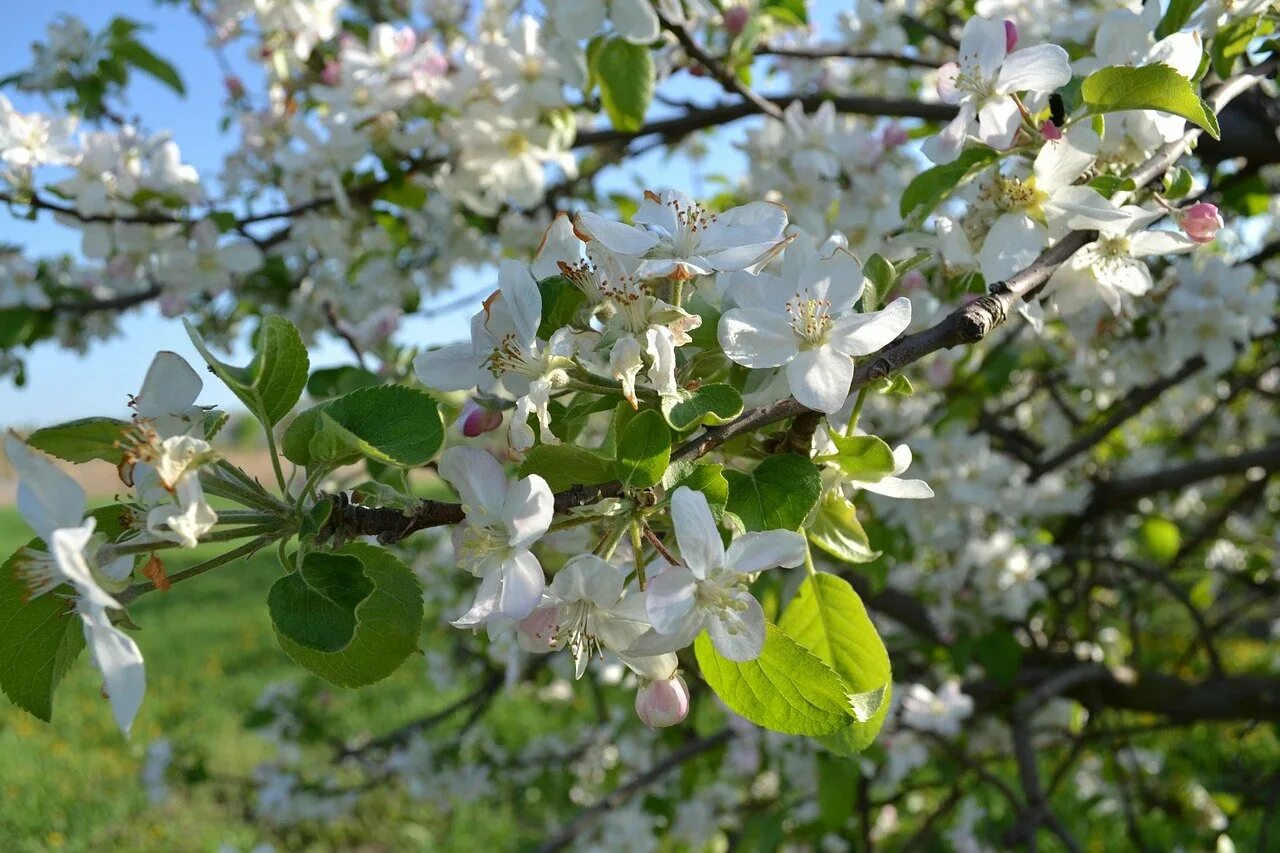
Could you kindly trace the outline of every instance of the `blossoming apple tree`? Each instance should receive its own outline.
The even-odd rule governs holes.
[[[439,713],[335,746],[332,762],[300,759],[308,694],[284,687],[264,697],[256,716],[283,748],[261,778],[257,810],[271,825],[340,818],[372,787],[399,785],[448,809],[462,797],[546,789],[529,834],[552,850],[567,845],[786,839],[827,847],[946,838],[959,849],[1055,841],[1070,850],[1103,827],[1141,847],[1265,837],[1280,782],[1207,765],[1169,728],[1215,732],[1206,748],[1225,762],[1279,750],[1258,724],[1280,720],[1280,678],[1265,639],[1276,618],[1280,363],[1276,351],[1277,10],[1267,2],[856,2],[824,30],[804,0],[547,0],[543,4],[305,0],[190,0],[217,57],[247,53],[256,78],[227,73],[224,124],[237,143],[216,176],[185,164],[180,140],[130,115],[129,82],[140,73],[182,92],[183,78],[139,23],[119,16],[100,32],[59,17],[0,99],[0,196],[11,212],[79,232],[76,257],[0,256],[0,369],[23,382],[26,350],[48,339],[73,348],[115,334],[118,317],[151,302],[186,327],[205,365],[162,351],[129,397],[132,419],[93,417],[4,438],[33,538],[0,572],[0,687],[17,706],[48,722],[59,680],[73,666],[96,666],[121,732],[146,715],[146,673],[128,607],[142,595],[181,598],[186,584],[263,550],[279,557],[265,600],[281,649],[300,667],[341,688],[369,688],[402,666],[425,667]],[[693,199],[649,166],[634,193],[616,189],[628,163],[697,156],[701,145],[737,146],[751,166]],[[199,404],[204,381],[223,382],[262,428],[275,476],[261,483],[219,452],[226,413]],[[478,267],[490,284],[458,305],[472,313],[461,341],[405,340],[397,325],[464,269]],[[559,734],[512,740],[485,726],[495,704],[568,702]],[[57,460],[117,465],[120,499],[97,509]],[[344,341],[351,364],[312,371],[307,349],[325,335]],[[182,572],[166,571],[168,555],[201,544],[222,550]],[[250,363],[227,364],[216,350],[251,333]]]

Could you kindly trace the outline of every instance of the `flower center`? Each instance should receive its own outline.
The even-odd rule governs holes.
[[[737,626],[741,619],[740,614],[747,610],[748,604],[743,596],[747,591],[746,575],[731,573],[715,579],[697,581],[696,601],[699,608],[715,612],[721,620],[730,623],[730,633],[737,633]]]
[[[688,257],[696,254],[700,239],[699,232],[704,231],[719,218],[715,215],[708,215],[700,204],[692,203],[687,206],[673,198],[668,204],[675,214],[676,232],[672,237],[672,254],[677,257]]]
[[[466,560],[474,561],[493,554],[500,553],[509,549],[508,537],[504,531],[500,531],[489,525],[478,525],[467,523],[464,528],[461,540],[461,556]]]
[[[825,342],[829,334],[832,324],[830,300],[810,298],[808,289],[797,293],[794,298],[785,304],[791,318],[790,324],[797,336],[809,347],[816,346]]]
[[[972,94],[980,100],[985,101],[995,96],[994,82],[983,76],[979,68],[972,65],[962,65],[955,79],[955,84],[956,89]]]
[[[1043,203],[1048,198],[1048,194],[1037,188],[1034,177],[1024,181],[1015,177],[1007,177],[997,176],[993,182],[992,199],[997,208],[1003,211],[1022,210],[1034,215],[1040,211]]]

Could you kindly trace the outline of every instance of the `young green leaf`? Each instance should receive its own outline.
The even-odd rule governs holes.
[[[138,41],[130,39],[115,41],[113,48],[116,56],[143,72],[151,76],[181,96],[186,94],[185,86],[181,77],[174,66],[154,53]]]
[[[413,572],[387,550],[362,543],[353,543],[332,554],[354,557],[362,564],[365,577],[373,584],[373,590],[354,608],[355,630],[349,642],[340,651],[328,652],[306,647],[289,638],[276,627],[277,639],[281,647],[295,662],[338,687],[355,688],[375,683],[390,675],[418,648],[423,616],[422,587]]]
[[[888,445],[878,437],[870,435],[857,435],[847,436],[831,431],[828,436],[836,446],[837,453],[820,457],[819,461],[835,463],[844,475],[853,479],[868,482],[875,482],[893,473],[895,463],[892,452]]]
[[[617,459],[615,464],[616,478],[625,485],[633,487],[647,487],[659,484],[670,460],[671,441],[670,430],[660,412],[650,409],[639,412],[627,422],[620,435],[617,447]]]
[[[557,275],[543,279],[538,284],[542,300],[542,309],[541,320],[537,334],[544,340],[549,340],[558,329],[573,323],[579,310],[585,302],[585,294],[564,276]]]
[[[116,419],[103,417],[90,417],[39,429],[30,434],[27,439],[27,444],[61,459],[75,463],[103,460],[116,464],[120,462],[123,452],[119,444],[130,423]]]
[[[1201,127],[1216,139],[1220,136],[1218,121],[1212,110],[1198,95],[1192,83],[1171,67],[1163,64],[1140,66],[1110,66],[1094,72],[1085,79],[1082,86],[1082,97],[1090,113],[1097,114],[1130,110],[1157,110],[1181,116]]]
[[[664,477],[663,482],[668,494],[682,486],[701,492],[706,497],[713,516],[719,521],[723,516],[729,493],[729,485],[724,473],[723,465],[697,462],[671,466]]]
[[[348,647],[357,628],[356,609],[374,590],[373,582],[366,576],[361,561],[354,556],[324,552],[306,553],[299,570],[275,580],[268,594],[268,606],[275,629],[282,636],[306,648],[326,652],[337,652]]]
[[[812,736],[836,734],[855,721],[846,686],[832,668],[773,624],[766,624],[765,644],[760,657],[753,661],[742,663],[727,660],[717,653],[706,632],[699,635],[694,644],[695,654],[704,680],[730,709],[759,726],[785,734]]]
[[[670,404],[664,399],[663,410],[669,424],[678,431],[683,431],[703,423],[714,425],[724,423],[740,415],[744,406],[742,397],[738,390],[727,384],[713,383],[700,387],[687,398],[677,403]]]
[[[866,281],[863,289],[861,310],[867,314],[878,309],[879,305],[892,288],[897,278],[897,274],[893,264],[878,253],[873,253],[867,260],[863,267],[863,273]]]
[[[594,57],[593,73],[600,86],[601,101],[614,127],[622,131],[636,131],[642,126],[654,92],[655,68],[649,47],[633,44],[620,37],[615,37],[608,40]]]
[[[729,485],[729,496],[726,509],[738,516],[749,531],[760,531],[777,529],[796,530],[800,528],[809,513],[818,502],[821,492],[821,478],[817,468],[805,457],[795,454],[784,454],[766,458],[750,473],[726,470],[725,475]]]
[[[365,369],[352,366],[317,369],[312,373],[306,385],[307,393],[314,399],[321,400],[339,396],[361,388],[379,385],[382,381],[377,375]]]
[[[383,464],[405,467],[420,466],[433,458],[443,441],[443,425],[437,402],[422,390],[400,385],[381,385],[363,388],[302,412],[292,421],[282,437],[282,451],[290,461],[303,466],[347,464],[362,456]]]
[[[53,692],[84,646],[83,623],[76,617],[71,600],[56,591],[30,600],[28,591],[15,571],[18,560],[23,559],[23,550],[11,556],[0,568],[0,689],[14,704],[43,721],[49,722],[52,714]],[[39,546],[38,541],[32,541],[27,547]]]
[[[193,343],[212,370],[246,406],[253,415],[268,429],[272,428],[297,404],[307,380],[309,361],[307,350],[297,329],[286,319],[276,314],[263,317],[257,336],[254,357],[246,367],[234,367],[218,360],[210,352],[190,321],[184,319],[184,324]]]
[[[900,201],[900,215],[904,217],[912,216],[922,219],[927,216],[959,186],[988,164],[998,159],[1000,153],[986,146],[972,146],[965,149],[954,162],[930,168],[916,176],[903,191]]]
[[[829,749],[847,755],[857,754],[869,745],[881,729],[888,711],[892,677],[889,656],[858,595],[845,580],[830,574],[820,573],[806,579],[780,619],[779,628],[835,670],[846,686],[853,704],[855,720],[838,732],[818,739]]]
[[[869,539],[858,518],[855,506],[833,490],[822,500],[810,526],[805,530],[810,542],[837,559],[854,564],[871,562],[879,557],[881,552],[872,549]]]
[[[519,476],[523,478],[533,474],[541,475],[553,491],[561,491],[576,485],[593,485],[610,481],[614,478],[614,461],[586,448],[568,444],[554,445],[537,445],[529,450],[519,470]]]

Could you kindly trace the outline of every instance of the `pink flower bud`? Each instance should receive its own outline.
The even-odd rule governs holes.
[[[503,417],[501,412],[489,409],[467,399],[459,416],[453,426],[465,436],[472,438],[497,429],[502,425]]]
[[[335,59],[326,62],[321,72],[320,76],[322,81],[325,85],[332,86],[337,85],[341,78],[341,62]]]
[[[904,274],[899,283],[902,290],[908,293],[923,289],[926,283],[923,273],[916,269],[913,269]]]
[[[1218,230],[1224,226],[1224,221],[1215,205],[1207,202],[1199,202],[1185,209],[1180,218],[1180,227],[1189,238],[1197,243],[1203,244],[1211,242],[1215,239]]]
[[[246,91],[244,84],[237,76],[227,76],[224,80],[224,84],[228,94],[233,100],[237,100],[241,98],[245,95]]]
[[[882,133],[882,142],[883,146],[886,150],[898,147],[906,143],[909,139],[907,132],[898,123],[891,123],[885,127]]]
[[[750,12],[746,7],[740,6],[731,6],[723,12],[723,23],[726,30],[731,36],[737,36],[742,32],[750,17]]]
[[[1043,138],[1047,141],[1055,141],[1063,138],[1063,132],[1050,120],[1046,120],[1040,127],[1040,131]]]
[[[1019,33],[1016,24],[1011,20],[1006,19],[1004,22],[1006,41],[1006,53],[1010,53],[1016,48],[1019,38]]]
[[[672,726],[684,720],[688,713],[690,705],[689,692],[686,684],[678,674],[668,679],[649,682],[643,685],[636,694],[635,707],[637,715],[644,724],[651,728],[660,728]]]

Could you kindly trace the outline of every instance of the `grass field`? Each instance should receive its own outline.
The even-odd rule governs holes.
[[[322,683],[293,664],[276,645],[265,604],[266,590],[279,572],[273,553],[263,553],[162,593],[147,594],[129,609],[142,630],[134,635],[147,662],[148,693],[130,741],[123,740],[100,693],[100,679],[84,655],[57,690],[53,723],[47,726],[0,698],[0,836],[5,851],[84,850],[217,850],[224,842],[245,849],[267,840],[284,849],[437,849],[509,842],[513,816],[493,804],[474,815],[454,814],[448,822],[425,806],[393,792],[364,799],[352,818],[304,835],[272,836],[247,814],[245,794],[232,795],[219,779],[243,780],[273,749],[242,724],[266,683],[283,680]],[[411,659],[390,679],[361,691],[332,690],[324,710],[343,736],[382,732],[444,704],[449,697],[434,696],[420,660]],[[180,749],[201,756],[212,783],[173,788],[173,797],[162,806],[151,805],[139,776],[147,745],[163,735]],[[28,540],[30,532],[12,509],[0,508],[0,554],[9,554]],[[171,572],[216,552],[202,548],[168,564]]]

